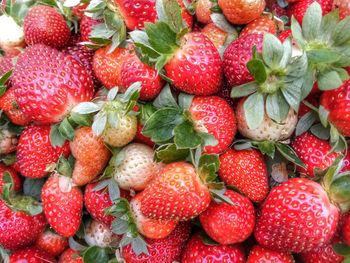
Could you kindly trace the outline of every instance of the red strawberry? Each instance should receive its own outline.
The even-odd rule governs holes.
[[[72,107],[81,102],[91,100],[93,96],[93,83],[89,74],[83,66],[70,56],[49,47],[42,45],[35,45],[30,47],[26,48],[25,52],[20,55],[12,78],[12,84],[16,87],[15,92],[17,102],[21,110],[35,121],[42,123],[49,124],[61,121],[69,112]]]
[[[61,263],[84,263],[83,259],[80,255],[79,257],[79,252],[71,249],[72,248],[68,248],[68,249],[64,251],[60,257],[58,262]]]
[[[165,166],[157,176],[147,186],[143,192],[143,197],[141,201],[141,212],[147,217],[156,219],[179,220],[188,220],[202,213],[210,205],[211,197],[208,188],[201,182],[196,171],[192,165],[184,162],[175,162]],[[159,209],[159,207],[163,207],[163,209]]]
[[[61,147],[53,147],[50,142],[50,126],[41,126],[33,125],[27,127],[20,136],[19,141],[17,148],[17,159],[19,167],[20,173],[24,176],[34,178],[40,178],[46,176],[50,171],[51,166],[56,163],[61,155],[68,156],[70,151],[68,141]]]
[[[309,103],[313,105],[317,108],[319,107],[319,98],[313,94],[310,94],[305,100]],[[307,113],[311,111],[311,108],[310,108],[306,105],[303,103],[301,103],[300,106],[298,113],[298,117],[300,118],[306,114]]]
[[[157,263],[171,263],[175,261],[180,261],[180,257],[184,247],[185,243],[189,237],[190,233],[190,225],[188,222],[179,223],[174,230],[168,237],[161,239],[153,239],[145,238],[149,254],[144,254],[137,255],[134,253],[130,244],[122,249],[122,256],[126,263],[150,263],[148,262]]]
[[[263,35],[259,34],[253,34],[243,37],[239,38],[232,42],[225,51],[223,61],[224,72],[228,82],[230,86],[235,86],[247,83],[254,80],[254,79],[249,72],[246,65],[252,58],[252,50],[255,45],[258,52],[262,52]]]
[[[46,231],[42,233],[41,233],[36,241],[35,245],[36,247],[54,257],[59,256],[68,246],[68,239],[57,234],[49,230]]]
[[[255,245],[251,250],[248,257],[247,262],[248,263],[263,263],[267,262],[290,263],[295,263],[294,259],[292,255],[288,253],[275,251],[268,249],[258,245]]]
[[[39,249],[40,248],[33,247],[29,247],[15,252],[10,256],[10,263],[18,263],[22,262],[35,263],[53,263],[57,262],[54,257]]]
[[[84,42],[91,42],[89,38],[94,26],[103,22],[102,20],[98,19],[96,20],[90,17],[84,15],[81,20],[80,22],[80,26],[81,40]]]
[[[83,196],[79,188],[71,185],[68,177],[61,176],[57,174],[53,174],[46,182],[42,190],[42,199],[44,212],[49,224],[59,234],[64,237],[70,237],[74,235],[79,228],[81,222],[83,205]]]
[[[227,190],[224,195],[232,201],[233,205],[225,203],[217,203],[213,200],[210,205],[199,217],[202,227],[211,238],[220,244],[226,245],[227,244],[233,244],[243,242],[252,234],[255,223],[255,210],[253,205],[249,199],[231,190]]]
[[[4,174],[7,172],[11,175],[14,185],[13,190],[16,192],[20,191],[22,187],[22,184],[21,179],[18,175],[16,171],[11,167],[5,165],[1,163],[0,164],[0,194],[2,193],[2,189],[4,184],[3,179]]]
[[[273,1],[272,0],[272,4],[267,4],[268,7],[271,13],[279,17],[286,16],[287,16],[287,12],[286,9],[282,8],[277,2]]]
[[[297,137],[294,141],[293,141],[291,145],[298,156],[301,160],[306,166],[306,169],[300,167],[296,168],[302,173],[307,175],[311,177],[316,177],[315,169],[324,170],[328,168],[334,161],[337,158],[338,154],[334,152],[330,153],[331,147],[328,141],[320,139],[314,135],[308,132],[307,132]]]
[[[258,216],[254,235],[259,244],[273,250],[277,250],[298,253],[314,249],[328,243],[335,233],[339,217],[339,211],[337,207],[331,203],[325,190],[317,183],[304,178],[294,178],[287,181],[272,189],[262,205]]]
[[[195,125],[195,130],[199,132],[205,132],[211,134],[218,142],[218,144],[214,146],[206,146],[203,150],[207,153],[219,153],[227,149],[231,144],[233,140],[236,133],[236,120],[234,112],[228,103],[223,99],[219,97],[215,96],[200,97],[195,96],[189,109],[190,114]]]
[[[59,13],[52,7],[47,6],[43,5],[38,5],[31,8],[24,19],[24,34],[25,40],[28,45],[43,44],[57,48],[61,48],[67,45],[70,39],[70,30],[63,16]]]
[[[350,136],[350,106],[349,108],[350,102],[350,80],[348,80],[343,83],[343,85],[338,88],[334,90],[326,91],[321,95],[320,103],[325,109],[329,111],[328,119],[338,130],[342,135],[347,137]]]
[[[289,29],[282,31],[279,35],[278,37],[281,42],[283,43],[287,38],[292,36],[292,31]]]
[[[238,151],[233,149],[229,149],[220,156],[220,163],[219,176],[225,184],[237,188],[240,192],[244,194],[254,202],[260,202],[264,200],[269,191],[267,169],[263,155],[258,150],[242,150]]]
[[[250,22],[259,17],[262,13],[266,5],[265,0],[257,0],[253,1],[241,0],[218,0],[219,7],[223,10],[222,11],[225,16],[231,23],[236,24],[246,24]]]
[[[240,36],[241,37],[248,36],[246,35],[253,34],[262,34],[265,32],[271,33],[272,34],[276,34],[276,24],[274,20],[270,18],[263,16],[260,17],[254,20],[245,26],[243,30],[241,31]]]
[[[245,259],[244,251],[240,245],[208,245],[203,242],[198,234],[195,234],[190,240],[187,244],[185,248],[183,253],[181,262],[184,263],[210,262],[215,263],[227,262],[244,263]]]

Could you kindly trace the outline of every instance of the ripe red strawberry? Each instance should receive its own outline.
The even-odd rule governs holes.
[[[293,178],[272,189],[262,205],[258,216],[254,235],[259,244],[273,250],[284,251],[298,253],[314,249],[328,243],[335,233],[339,217],[339,211],[337,207],[331,203],[325,190],[316,182],[303,178]]]
[[[178,225],[174,230],[168,237],[161,239],[155,239],[145,238],[146,243],[148,244],[147,248],[149,253],[148,255],[144,253],[137,255],[134,253],[130,244],[122,249],[122,256],[126,263],[146,263],[150,262],[155,263],[171,263],[175,261],[180,261],[180,257],[184,246],[186,242],[190,235],[190,224],[187,222],[183,222],[178,224]]]
[[[350,109],[349,104],[350,106],[350,80],[348,80],[343,83],[343,85],[338,88],[334,90],[326,91],[321,95],[320,103],[325,109],[329,111],[328,119],[338,130],[342,135],[347,137],[350,136],[350,114],[349,116]]]
[[[54,257],[46,253],[46,252],[35,247],[30,247],[19,250],[13,253],[10,257],[10,263],[18,263],[22,262],[35,263],[53,263],[57,262]]]
[[[103,22],[102,20],[98,19],[96,19],[96,20],[90,17],[84,15],[81,20],[80,22],[80,26],[81,40],[84,42],[91,42],[89,38],[94,26]]]
[[[228,35],[229,34],[218,27],[213,23],[208,23],[202,30],[201,28],[201,32],[205,35],[210,39],[217,49],[221,48],[224,45]]]
[[[63,16],[59,13],[52,7],[47,6],[43,5],[38,5],[31,8],[24,19],[24,34],[25,40],[28,45],[43,44],[57,48],[61,48],[67,45],[70,39],[70,30]]]
[[[20,173],[24,176],[34,178],[41,178],[47,175],[50,171],[49,167],[57,162],[59,158],[62,154],[67,157],[70,153],[68,141],[61,147],[53,147],[50,142],[50,126],[43,126],[33,125],[27,127],[20,136],[19,141],[17,148],[17,159],[19,167]]]
[[[236,24],[246,24],[250,22],[259,17],[262,13],[266,5],[265,0],[257,0],[253,1],[241,0],[218,0],[219,7],[223,10],[222,11],[225,16],[231,23]]]
[[[242,150],[238,151],[233,149],[229,149],[220,156],[220,163],[219,176],[223,182],[227,185],[235,187],[239,191],[244,194],[254,202],[258,203],[264,200],[269,191],[267,169],[263,155],[258,151],[253,149],[251,150]]]
[[[246,65],[252,58],[252,50],[255,45],[258,52],[262,52],[263,35],[259,34],[251,34],[244,37],[239,38],[232,42],[225,51],[223,61],[224,73],[230,86],[235,86],[240,85],[254,80],[247,68]]]
[[[336,238],[337,242],[334,241],[334,240],[330,243],[322,246],[313,250],[305,252],[300,254],[301,259],[306,263],[321,263],[319,262],[326,263],[339,263],[343,262],[344,258],[344,257],[337,254],[333,249],[333,245],[337,243],[340,243],[340,238],[338,241]]]
[[[44,212],[50,226],[59,234],[64,237],[70,237],[74,235],[79,228],[81,222],[83,205],[83,196],[79,188],[71,185],[68,177],[61,176],[57,174],[53,174],[46,182],[42,190],[42,199]]]
[[[333,6],[333,0],[302,0],[288,5],[287,12],[287,13],[290,18],[294,16],[299,23],[300,24],[302,24],[302,21],[305,14],[309,6],[316,1],[321,5],[322,10],[322,14],[325,15],[331,11]]]
[[[253,34],[262,34],[265,32],[271,33],[272,34],[276,34],[277,30],[276,29],[276,24],[274,20],[275,19],[273,19],[263,16],[260,17],[254,20],[245,26],[243,30],[241,31],[240,36],[241,37],[248,36],[246,35]]]
[[[207,209],[211,201],[211,197],[208,189],[200,180],[196,171],[192,165],[184,162],[175,162],[165,166],[157,176],[145,188],[141,202],[141,212],[147,217],[156,219],[179,220],[188,220],[195,217]],[[159,207],[163,207],[163,209],[159,209]]]
[[[18,106],[16,100],[15,91],[15,87],[10,87],[0,98],[0,108],[6,115],[10,120],[12,123],[23,126],[26,126],[30,124],[31,120],[28,116],[24,114]]]
[[[233,205],[225,203],[217,203],[213,200],[209,207],[202,213],[199,216],[200,221],[203,228],[210,237],[217,242],[224,245],[240,243],[244,241],[252,234],[255,223],[255,210],[253,205],[249,199],[231,190],[226,190],[225,195],[232,201]]]
[[[152,68],[149,66],[141,62],[139,58],[134,54],[127,57],[122,65],[121,70],[121,80],[122,86],[126,89],[132,84],[136,82],[142,82],[140,93],[140,99],[146,101],[153,100],[159,94],[161,90],[164,85],[164,81],[161,78],[156,69]]]
[[[27,246],[33,244],[38,237],[41,232],[45,230],[46,222],[45,217],[43,213],[38,214],[34,216],[31,215],[19,210],[15,211],[10,209],[3,200],[0,200],[0,245],[6,249],[12,250],[16,250]],[[16,201],[18,206],[24,205],[30,201],[23,198],[20,198]]]
[[[42,45],[35,45],[27,48],[19,57],[12,78],[12,84],[16,87],[15,92],[17,102],[22,112],[31,117],[33,121],[49,124],[61,121],[69,112],[72,107],[81,102],[91,100],[93,96],[93,82],[87,70],[78,62],[70,56],[49,47]]]
[[[58,262],[61,263],[84,263],[83,259],[80,255],[79,257],[79,252],[71,249],[72,248],[68,248],[68,249],[64,251],[60,257]]]
[[[4,184],[3,179],[4,174],[7,172],[11,175],[14,184],[13,189],[16,192],[20,191],[22,187],[22,184],[21,179],[17,173],[12,167],[4,165],[5,164],[0,163],[0,194],[2,193],[2,189]]]
[[[97,177],[101,173],[108,162],[111,155],[109,150],[104,144],[102,139],[94,134],[90,127],[83,127],[75,130],[75,136],[73,140],[70,144],[71,151],[76,160],[74,168],[72,177],[73,181],[76,185],[84,185],[88,183]]]
[[[227,262],[244,263],[245,259],[244,251],[240,245],[208,245],[203,242],[198,234],[195,234],[190,240],[187,244],[185,248],[183,253],[181,262],[184,263],[210,262],[215,263]]]
[[[298,156],[301,160],[306,166],[306,169],[300,167],[296,168],[302,173],[308,175],[306,176],[314,177],[316,176],[315,171],[316,168],[322,170],[320,171],[327,169],[334,161],[337,158],[338,154],[334,152],[330,153],[331,147],[328,141],[320,139],[314,135],[308,132],[307,132],[297,137],[297,138],[293,141],[291,145]]]
[[[255,245],[251,250],[248,257],[247,262],[248,263],[262,263],[266,262],[291,263],[295,263],[294,259],[292,255],[288,253],[276,251],[271,250],[258,245]]]
[[[57,234],[49,230],[48,230],[41,233],[36,241],[35,245],[36,247],[54,257],[59,256],[68,246],[68,239]]]

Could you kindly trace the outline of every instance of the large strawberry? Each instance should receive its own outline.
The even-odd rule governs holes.
[[[223,10],[222,11],[225,16],[231,23],[236,24],[246,24],[250,22],[259,17],[262,13],[264,9],[266,4],[264,0],[257,0],[252,2],[245,0],[218,0],[219,7]]]
[[[23,112],[37,122],[49,124],[61,121],[69,112],[71,108],[79,102],[91,100],[93,95],[93,83],[89,74],[81,64],[70,56],[60,52],[52,48],[42,45],[34,45],[29,47],[19,56],[12,78],[12,82],[15,87],[15,94],[18,105]]]
[[[10,262],[16,263],[20,262],[41,263],[45,263],[47,262],[54,263],[56,262],[55,258],[44,251],[39,249],[40,248],[33,247],[29,247],[21,250],[19,250],[13,253],[10,257]]]
[[[59,256],[68,246],[68,239],[59,235],[59,234],[53,232],[49,230],[45,230],[47,231],[42,232],[39,236],[35,243],[35,246],[40,249],[44,251],[54,257]]]
[[[268,262],[289,263],[295,263],[294,259],[292,255],[288,253],[276,251],[271,250],[258,245],[255,245],[250,251],[247,261],[247,263],[259,263]]]
[[[268,193],[268,182],[267,169],[264,158],[260,152],[256,150],[242,150],[238,151],[233,149],[229,149],[220,156],[220,163],[219,176],[225,184],[237,188],[240,192],[244,194],[254,202],[259,202],[263,201]]]
[[[43,44],[54,47],[59,48],[63,47],[67,45],[70,39],[70,30],[63,16],[59,13],[53,7],[42,5],[37,5],[29,10],[24,20],[24,34],[25,40],[28,45]]]

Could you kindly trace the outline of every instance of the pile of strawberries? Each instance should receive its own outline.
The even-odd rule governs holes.
[[[50,0],[3,0],[1,4],[0,33],[0,262],[61,263],[79,262],[94,263],[173,263],[230,262],[239,263],[278,262],[331,263],[350,262],[350,156],[347,139],[350,135],[350,0]]]

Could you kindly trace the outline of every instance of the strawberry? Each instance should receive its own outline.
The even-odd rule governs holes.
[[[210,16],[212,12],[211,11],[212,6],[213,8],[213,3],[209,0],[197,0],[195,4],[195,14],[198,21],[203,24],[208,24],[212,22],[212,20]]]
[[[55,173],[47,180],[42,190],[42,199],[44,212],[50,226],[60,235],[64,237],[71,237],[76,233],[80,225],[82,216],[83,200],[83,196],[79,188],[75,186],[72,186],[69,178]]]
[[[269,191],[268,184],[267,168],[265,162],[263,155],[258,150],[242,150],[238,151],[233,149],[229,149],[224,153],[220,155],[220,163],[219,176],[223,182],[227,185],[235,187],[239,191],[247,196],[251,200],[258,203],[264,200]]]
[[[211,202],[210,206],[202,213],[199,216],[200,221],[203,228],[210,237],[217,242],[224,245],[239,243],[244,241],[252,234],[255,223],[255,210],[253,205],[249,199],[231,190],[226,190],[225,195],[231,200],[233,204]]]
[[[50,171],[51,166],[56,163],[61,155],[68,156],[70,152],[68,141],[61,147],[53,147],[50,142],[50,126],[43,126],[33,125],[27,127],[20,136],[17,148],[17,159],[19,167],[20,173],[24,176],[34,178],[41,178],[46,176]]]
[[[320,103],[329,113],[328,118],[329,122],[335,126],[340,133],[344,136],[350,136],[349,113],[348,115],[350,102],[349,98],[350,90],[350,80],[343,83],[340,87],[336,89],[323,92],[320,99]]]
[[[168,237],[161,239],[156,239],[144,238],[148,245],[148,254],[143,253],[138,255],[132,250],[131,243],[123,248],[121,253],[126,263],[146,263],[150,262],[155,263],[171,263],[174,261],[180,261],[180,257],[184,246],[186,242],[190,235],[190,225],[188,222],[179,223],[174,230]]]
[[[320,263],[318,262],[327,263],[339,263],[343,262],[344,258],[343,256],[339,255],[334,251],[333,246],[334,244],[339,243],[339,239],[338,242],[336,242],[332,241],[332,243],[323,245],[323,246],[317,248],[300,254],[301,259],[306,263]]]
[[[329,143],[325,140],[320,139],[314,135],[308,132],[307,132],[295,138],[291,145],[298,156],[306,165],[306,169],[300,167],[296,168],[302,173],[308,176],[313,177],[317,176],[317,172],[323,171],[329,167],[334,161],[337,158],[338,154],[334,152],[330,153],[331,147]]]
[[[52,48],[42,45],[35,45],[27,48],[19,57],[12,78],[12,84],[16,87],[15,94],[18,105],[22,112],[28,116],[34,121],[42,123],[49,124],[61,121],[69,112],[72,107],[80,102],[92,100],[93,95],[93,83],[90,76],[86,70],[81,64],[71,57]]]
[[[0,16],[0,24],[2,25],[0,29],[0,48],[6,52],[6,54],[16,55],[21,52],[20,51],[19,49],[25,47],[25,45],[23,27],[18,24],[17,23],[13,17],[5,13]]]
[[[13,190],[16,192],[20,191],[22,188],[22,184],[21,179],[17,173],[16,170],[9,166],[3,165],[5,164],[0,163],[0,194],[2,193],[2,189],[4,184],[3,177],[6,172],[9,173],[12,178],[13,184]]]
[[[260,34],[266,32],[268,32],[272,34],[277,34],[276,23],[273,19],[263,16],[260,17],[247,24],[241,32],[240,35],[241,38],[250,34]]]
[[[63,16],[59,13],[52,7],[47,6],[43,5],[38,5],[31,8],[27,14],[24,19],[24,36],[25,40],[28,45],[40,44],[44,44],[53,47],[57,48],[61,48],[67,45],[70,39],[70,30]]]
[[[90,17],[84,15],[81,19],[80,23],[80,27],[81,39],[83,42],[91,42],[89,38],[93,29],[95,25],[101,24],[104,21],[101,19],[94,19]]]
[[[293,263],[295,262],[293,257],[291,254],[282,252],[276,251],[271,250],[258,245],[255,245],[250,251],[247,261],[247,263],[261,263],[268,262],[289,263]]]
[[[262,205],[258,216],[254,235],[259,244],[273,250],[299,253],[314,249],[328,243],[335,233],[339,215],[339,210],[329,199],[325,190],[317,183],[304,178],[294,178],[286,181],[272,189]]]
[[[187,244],[183,252],[181,262],[184,263],[209,262],[215,263],[226,262],[245,263],[245,258],[244,251],[240,245],[212,245],[206,244],[202,241],[201,237],[196,233],[190,240]]]
[[[333,0],[300,0],[302,1],[293,2],[292,4],[288,5],[287,12],[288,16],[291,18],[293,15],[297,21],[301,24],[302,24],[303,19],[306,12],[310,5],[316,1],[317,2],[321,5],[322,10],[322,14],[325,15],[331,11],[333,6]]]
[[[121,155],[122,159],[114,169],[113,174],[115,180],[118,184],[120,188],[127,190],[132,189],[136,191],[140,191],[144,189],[161,169],[162,165],[154,161],[154,152],[152,148],[143,144],[136,143],[132,143],[124,147],[121,151],[116,158]]]
[[[85,234],[84,238],[86,242],[89,246],[97,246],[103,248],[110,247],[117,244],[118,238],[115,234],[112,233],[112,232],[109,226],[108,226],[103,223],[94,220],[90,222],[90,223],[85,230]]]
[[[69,248],[63,252],[60,257],[58,262],[61,263],[82,263],[84,262],[82,257],[80,255],[79,257],[79,252],[71,249],[72,248]]]
[[[192,165],[184,162],[175,162],[165,166],[161,171],[146,187],[143,193],[141,204],[141,212],[147,217],[156,219],[179,220],[188,220],[195,217],[207,209],[210,203],[211,197],[208,189],[200,180],[196,171]],[[163,209],[159,209],[159,207],[163,207]]]
[[[17,263],[21,262],[40,263],[53,263],[57,262],[54,257],[50,255],[44,251],[39,249],[40,248],[33,247],[29,247],[15,252],[10,256],[10,262]]]
[[[35,243],[36,247],[54,257],[59,256],[68,246],[68,239],[57,234],[49,230],[48,230],[41,233]]]
[[[110,158],[110,153],[108,149],[104,144],[102,139],[94,134],[91,128],[87,127],[83,127],[75,130],[75,136],[73,140],[70,144],[71,151],[76,160],[73,172],[73,182],[77,185],[84,185],[88,183],[97,177],[103,170]]]
[[[24,114],[18,106],[16,100],[15,91],[15,87],[10,87],[0,98],[0,108],[6,115],[10,120],[12,123],[23,126],[26,126],[30,124],[31,120],[28,116]]]
[[[228,32],[223,31],[223,30],[218,27],[213,23],[208,23],[202,30],[201,28],[201,32],[209,38],[217,49],[219,49],[224,46],[226,40],[228,36]]]
[[[265,7],[265,0],[257,0],[252,2],[245,0],[218,0],[219,7],[223,10],[222,11],[225,16],[231,23],[236,24],[246,24],[250,22],[259,17],[262,13]]]
[[[152,68],[149,66],[141,62],[139,58],[134,54],[127,57],[122,65],[121,70],[121,80],[122,86],[126,89],[134,83],[140,81],[138,82],[142,82],[142,85],[140,93],[140,99],[147,101],[152,100],[159,94],[161,90],[164,85],[164,81],[161,78],[156,69]]]
[[[227,79],[228,83],[232,86],[244,84],[253,80],[252,76],[249,72],[246,66],[247,62],[252,59],[252,50],[255,45],[258,52],[262,50],[263,35],[259,34],[253,34],[242,37],[235,40],[229,45],[225,51],[223,59],[223,63],[224,73]]]

